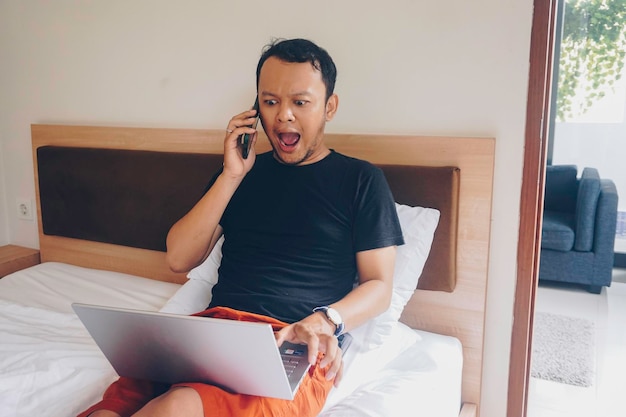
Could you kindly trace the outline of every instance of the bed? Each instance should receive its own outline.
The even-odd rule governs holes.
[[[164,233],[200,196],[205,184],[220,163],[224,131],[216,130],[162,129],[51,125],[31,126],[37,198],[41,263],[0,279],[0,416],[73,415],[97,400],[116,375],[71,310],[73,301],[184,314],[206,301],[198,296],[197,284],[211,287],[205,271],[216,270],[214,255],[189,274],[173,274],[166,266],[164,256]],[[422,212],[412,218],[424,223],[426,210],[437,209],[438,217],[421,253],[405,252],[408,265],[417,257],[423,257],[411,279],[396,287],[389,316],[355,330],[356,345],[345,354],[346,375],[340,387],[332,391],[321,417],[426,415],[446,417],[479,415],[494,149],[494,139],[478,138],[329,134],[326,139],[329,147],[345,154],[369,160],[383,168],[400,209]],[[266,139],[259,138],[257,152],[270,149]]]

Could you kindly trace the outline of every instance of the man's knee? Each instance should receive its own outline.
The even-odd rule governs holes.
[[[189,417],[203,417],[203,412],[202,401],[199,395],[193,388],[182,387],[175,388],[154,399],[145,406],[140,412],[136,414],[137,417],[146,415],[155,416],[178,416],[183,415]]]

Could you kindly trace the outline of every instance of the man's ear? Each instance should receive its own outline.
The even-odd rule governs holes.
[[[336,94],[332,94],[327,101],[326,106],[326,121],[328,121],[332,120],[337,110],[338,106],[338,97]]]

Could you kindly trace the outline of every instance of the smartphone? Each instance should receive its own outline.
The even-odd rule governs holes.
[[[242,156],[245,160],[248,157],[252,143],[252,135],[247,133],[239,136],[238,140],[240,144],[242,153]],[[251,126],[252,128],[256,129],[258,122],[260,114],[259,110],[258,95],[252,108],[257,111],[254,122]]]

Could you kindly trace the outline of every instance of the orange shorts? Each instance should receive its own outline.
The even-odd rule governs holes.
[[[182,383],[171,386],[170,385],[137,380],[121,377],[106,390],[101,401],[83,412],[77,417],[85,417],[98,410],[108,410],[116,412],[123,417],[130,416],[139,410],[152,399],[166,392],[173,387],[190,387],[197,391],[202,400],[205,417],[213,416],[222,417],[240,416],[251,417],[282,417],[293,416],[304,417],[309,416],[313,417],[319,414],[333,385],[333,381],[327,381],[325,377],[325,371],[318,366],[310,367],[309,373],[302,382],[293,400],[285,400],[272,398],[230,393],[215,386],[201,383]],[[194,315],[198,316],[222,318],[243,321],[270,323],[275,331],[279,330],[284,327],[285,323],[265,316],[243,312],[223,307],[215,307]]]

